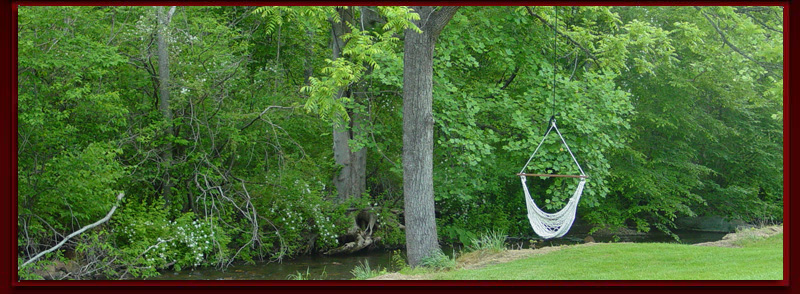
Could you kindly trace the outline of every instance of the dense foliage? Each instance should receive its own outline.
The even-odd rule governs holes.
[[[332,7],[177,7],[164,30],[169,57],[169,118],[159,110],[158,27],[155,7],[39,7],[18,8],[18,257],[22,262],[59,242],[64,236],[104,216],[122,190],[127,196],[112,221],[75,238],[59,251],[19,273],[24,278],[34,278],[57,259],[84,265],[72,278],[138,278],[158,275],[158,269],[229,265],[232,261],[277,261],[294,255],[330,251],[368,231],[381,247],[403,246],[402,143],[403,32],[421,17],[405,7],[336,8]],[[461,7],[439,37],[434,56],[434,184],[439,235],[441,242],[465,242],[493,230],[516,236],[531,236],[517,173],[540,140],[552,114],[589,178],[577,214],[596,228],[632,227],[644,231],[656,228],[669,233],[679,216],[715,215],[747,221],[783,221],[783,11],[781,7],[578,7],[547,7]],[[354,150],[366,148],[366,194],[338,201],[332,180],[342,168],[334,162],[333,126],[355,128],[348,145]],[[536,201],[552,212],[563,206],[577,183],[572,179],[530,179],[529,186]],[[576,173],[577,168],[552,134],[527,170],[538,172]],[[349,18],[347,34],[334,35],[331,28],[345,16]],[[341,38],[345,45],[340,56],[332,56],[331,38]]]

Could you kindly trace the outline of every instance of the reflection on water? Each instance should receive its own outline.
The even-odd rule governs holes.
[[[214,268],[203,268],[183,270],[179,272],[165,271],[157,279],[196,280],[217,280],[221,279],[244,280],[286,280],[291,275],[301,273],[304,277],[308,273],[311,279],[346,280],[353,278],[351,270],[362,263],[368,262],[371,269],[391,267],[391,251],[373,250],[345,256],[326,256],[318,255],[302,256],[278,263],[235,264],[229,267],[224,271]]]
[[[391,251],[373,250],[345,256],[323,256],[319,255],[303,256],[277,263],[236,264],[231,266],[224,271],[211,267],[207,268],[189,269],[178,272],[166,271],[154,279],[165,280],[283,280],[299,272],[305,276],[307,272],[311,279],[346,280],[354,278],[350,271],[361,263],[368,262],[372,269],[381,268],[391,268]],[[681,240],[680,243],[691,244],[721,240],[725,233],[685,231],[676,231]],[[679,243],[664,233],[651,233],[644,235],[620,236],[618,242],[648,242]],[[583,238],[568,235],[563,238],[534,242],[535,248],[583,243]],[[530,240],[524,239],[508,242],[508,247],[515,249],[521,248],[526,249],[531,247]],[[459,248],[446,247],[442,249],[450,257]],[[596,242],[612,242],[611,237],[595,237]]]

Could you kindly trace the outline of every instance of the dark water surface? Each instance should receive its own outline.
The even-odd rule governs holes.
[[[358,265],[368,262],[371,268],[392,269],[392,264],[391,260],[392,252],[387,250],[372,250],[344,256],[330,256],[314,255],[297,257],[290,260],[285,260],[281,263],[257,263],[252,265],[240,263],[235,264],[229,267],[224,271],[211,267],[207,268],[189,269],[177,272],[169,271],[163,271],[162,275],[152,279],[163,280],[282,280],[291,279],[289,275],[295,275],[299,272],[304,276],[309,275],[310,279],[347,280],[354,278],[351,272]],[[693,244],[721,240],[726,233],[685,231],[675,231],[682,241],[678,242],[669,236],[659,233],[652,233],[644,235],[620,236],[619,241],[608,238],[595,237],[596,242],[636,242],[645,243],[652,242]],[[568,235],[563,238],[536,242],[532,245],[537,248],[562,245],[583,243],[583,238]],[[524,239],[508,240],[507,248],[516,249],[523,249],[532,248],[529,240]],[[443,251],[451,257],[458,249],[450,247],[443,247]]]

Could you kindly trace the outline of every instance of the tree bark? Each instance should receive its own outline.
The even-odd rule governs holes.
[[[166,37],[168,25],[176,8],[175,6],[171,7],[169,12],[165,12],[164,7],[160,6],[157,9],[157,43],[158,65],[159,93],[159,109],[167,123],[166,136],[174,136],[173,132],[172,113],[170,109],[169,86],[170,81],[169,70],[169,64],[168,41]],[[163,155],[165,164],[165,172],[163,178],[163,188],[162,195],[165,201],[166,205],[169,205],[171,198],[171,189],[173,185],[171,180],[170,169],[172,163],[173,151],[172,142],[167,141]]]
[[[434,209],[434,200],[432,174],[433,138],[432,90],[433,56],[436,41],[440,32],[453,16],[459,7],[443,7],[437,10],[433,7],[413,6],[414,11],[422,18],[414,23],[424,32],[420,34],[410,29],[405,30],[404,51],[403,111],[403,167],[404,175],[403,184],[405,204],[406,245],[409,264],[413,267],[418,266],[421,260],[439,251]]]
[[[337,189],[337,201],[341,202],[350,198],[359,198],[366,190],[366,148],[362,148],[354,152],[350,148],[349,141],[357,136],[356,132],[359,131],[363,116],[358,114],[352,114],[349,126],[334,124],[333,133],[333,143],[334,159],[336,164],[341,166],[341,169],[334,178],[334,184]],[[341,36],[350,32],[350,28],[346,25],[353,22],[353,12],[348,8],[337,8],[336,10],[340,17],[341,22],[332,22],[332,54],[333,60],[340,58],[341,52],[345,44]],[[339,99],[349,91],[341,88],[335,99]]]

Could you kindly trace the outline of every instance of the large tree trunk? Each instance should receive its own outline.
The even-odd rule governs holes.
[[[334,157],[336,164],[340,165],[341,169],[334,179],[334,184],[337,189],[337,200],[340,202],[352,198],[359,198],[366,190],[366,148],[362,148],[357,151],[353,152],[349,146],[349,140],[353,139],[355,135],[354,129],[357,129],[362,119],[360,114],[354,114],[351,118],[352,125],[348,128],[335,126],[333,132],[333,141]]]
[[[403,165],[404,175],[403,184],[405,203],[406,243],[408,261],[411,266],[417,266],[421,260],[439,250],[434,211],[434,200],[432,174],[433,140],[432,88],[433,56],[436,41],[440,32],[456,12],[457,7],[444,7],[436,12],[433,7],[412,6],[422,19],[414,22],[424,32],[420,34],[410,29],[405,30],[404,57],[403,111]]]
[[[337,200],[341,202],[347,199],[360,197],[366,190],[366,148],[362,148],[354,152],[350,149],[349,141],[355,137],[355,132],[358,131],[363,115],[355,114],[351,116],[350,126],[347,126],[334,124],[333,133],[333,143],[334,159],[337,165],[342,166],[339,172],[334,178],[334,184],[337,189]],[[353,12],[348,8],[336,8],[340,18],[341,22],[332,22],[332,47],[333,61],[340,57],[344,43],[341,36],[350,32],[350,28],[346,25],[353,22]],[[346,89],[341,89],[335,98],[339,99],[347,92]]]
[[[169,86],[170,81],[169,70],[169,63],[168,42],[166,36],[171,17],[177,7],[171,7],[169,12],[165,12],[164,7],[160,6],[157,9],[157,43],[158,65],[159,93],[159,108],[167,124],[166,135],[170,136],[174,135],[173,132],[172,113],[170,109]],[[173,153],[173,148],[172,144],[168,142],[165,147],[163,155],[165,170],[163,178],[163,189],[162,194],[168,206],[171,199],[171,189],[173,185],[170,174],[170,167],[172,163]]]

